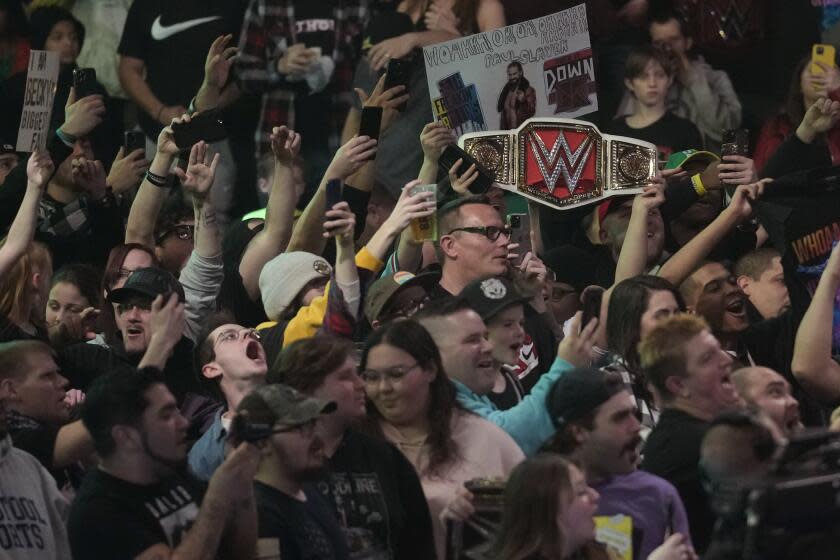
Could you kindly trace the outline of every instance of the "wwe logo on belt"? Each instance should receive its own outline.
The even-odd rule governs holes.
[[[588,134],[573,153],[562,131],[558,131],[558,136],[549,152],[542,139],[536,132],[532,130],[530,146],[533,154],[549,192],[553,191],[561,174],[564,178],[570,194],[574,193],[592,150],[594,140]]]

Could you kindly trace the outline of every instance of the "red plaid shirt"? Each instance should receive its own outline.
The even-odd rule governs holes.
[[[294,0],[252,0],[245,15],[239,46],[239,56],[236,63],[240,88],[248,93],[263,93],[261,118],[255,136],[259,155],[270,152],[270,135],[272,127],[285,124],[295,128],[294,99],[296,93],[306,89],[302,82],[289,82],[277,69],[277,62],[294,42]],[[354,99],[352,88],[354,70],[360,54],[361,35],[365,24],[368,11],[368,0],[339,0],[333,3],[332,13],[335,21],[335,48],[331,56],[336,66],[327,90],[332,92],[332,106],[326,109],[331,111],[333,127],[324,133],[329,134],[330,146],[338,147],[340,134],[348,110]]]

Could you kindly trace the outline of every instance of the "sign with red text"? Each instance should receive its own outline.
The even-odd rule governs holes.
[[[17,152],[32,152],[38,149],[45,149],[49,132],[54,99],[58,78],[60,61],[58,53],[48,51],[32,50],[30,54],[24,98],[16,148]]]
[[[435,119],[443,122],[458,134],[488,130],[515,129],[530,117],[559,117],[572,118],[596,111],[598,107],[594,66],[585,3],[566,10],[532,20],[426,47],[423,52],[430,96]]]

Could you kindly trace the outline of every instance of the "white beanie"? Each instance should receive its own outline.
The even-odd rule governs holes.
[[[301,291],[309,282],[321,278],[330,278],[332,269],[328,262],[321,257],[307,252],[297,251],[278,255],[265,264],[260,274],[259,281],[259,286],[264,309],[268,318],[276,322]]]

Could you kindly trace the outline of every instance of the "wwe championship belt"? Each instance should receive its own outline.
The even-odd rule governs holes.
[[[472,133],[461,136],[458,144],[488,170],[500,187],[557,209],[568,209],[618,195],[639,193],[656,174],[656,147],[652,144],[631,138],[602,134],[594,124],[578,120],[555,118],[530,118],[515,130]]]

